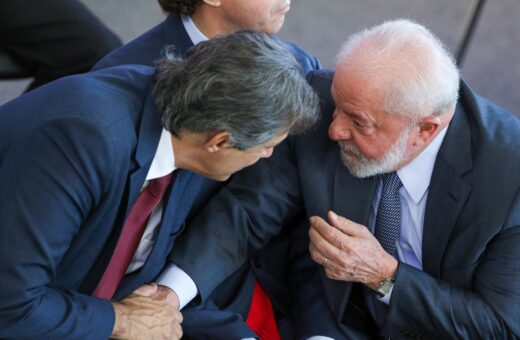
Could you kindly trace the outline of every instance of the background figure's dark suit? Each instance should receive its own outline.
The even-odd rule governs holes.
[[[475,94],[462,81],[459,103],[436,160],[428,195],[424,226],[423,247],[423,272],[401,263],[399,267],[388,314],[383,330],[386,335],[420,338],[507,339],[520,337],[520,172],[520,123],[518,119]],[[304,208],[308,216],[317,215],[325,218],[328,209],[366,226],[376,186],[376,179],[357,179],[351,176],[341,161],[337,144],[329,139],[327,132],[334,108],[330,95],[332,73],[317,73],[310,74],[311,85],[321,94],[323,114],[321,121],[311,133],[289,139],[276,149],[273,156],[237,174],[197,216],[179,239],[172,259],[196,281],[203,298],[230,272],[240,265],[249,247],[259,247],[293,214]],[[296,258],[294,263],[302,272],[293,278],[298,284],[293,288],[296,336],[321,334],[344,339],[369,338],[370,316],[366,313],[363,299],[352,294],[360,285],[327,279],[322,269],[308,259],[307,223],[292,244],[294,253],[305,254],[308,261]],[[195,244],[206,244],[195,259],[190,251]]]
[[[1,0],[0,5],[0,48],[8,52],[21,64],[29,70],[34,79],[29,88],[30,89],[64,76],[77,73],[87,72],[100,58],[121,45],[121,41],[80,2],[75,0]]]
[[[175,52],[182,56],[188,48],[192,47],[193,45],[182,23],[181,18],[177,15],[171,14],[162,22],[147,32],[121,47],[113,51],[103,58],[94,66],[94,70],[118,65],[129,64],[153,65],[154,61],[162,57],[165,47],[173,45]],[[302,67],[305,73],[321,68],[319,61],[314,57],[295,45],[274,37],[277,40],[283,43],[291,52]]]
[[[271,242],[266,250],[262,251],[240,270],[239,270],[216,290],[211,301],[207,302],[206,308],[225,308],[239,313],[245,317],[248,313],[256,276],[270,296],[275,307],[275,313],[280,314],[278,319],[280,331],[284,334],[289,330],[282,315],[288,315],[289,303],[289,294],[285,284],[287,272],[286,264],[289,254],[288,236],[282,235]],[[166,46],[173,45],[175,52],[182,56],[187,49],[194,46],[183,25],[181,18],[177,15],[171,14],[161,23],[139,37],[110,53],[95,65],[94,70],[122,64],[136,64],[153,65],[154,61],[161,57]],[[185,309],[183,327],[185,334],[201,337],[211,333],[211,338],[218,336],[226,337],[226,333],[221,331],[214,333],[212,327],[224,327],[222,320],[229,320],[233,323],[243,323],[241,317],[233,313],[225,317],[221,315],[215,314],[215,320],[209,325],[202,322],[212,318],[201,318],[202,311],[198,311],[192,316],[192,312]],[[321,68],[318,60],[295,45],[274,37],[288,48],[302,67],[304,73]],[[211,313],[206,310],[206,317]],[[291,337],[287,333],[285,337]],[[221,320],[216,324],[216,320]]]
[[[115,315],[110,302],[90,297],[104,271],[111,256],[124,221],[144,182],[156,150],[162,130],[161,117],[151,96],[154,68],[134,65],[114,68],[78,76],[67,77],[37,89],[0,107],[0,338],[20,337],[38,339],[53,338],[106,339],[111,335]],[[190,213],[198,209],[213,189],[214,182],[186,170],[178,170],[174,184],[165,198],[162,221],[152,250],[144,266],[136,272],[125,277],[114,298],[119,300],[141,285],[153,281],[161,270],[176,237]]]

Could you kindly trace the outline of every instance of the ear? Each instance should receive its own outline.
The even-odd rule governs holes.
[[[413,146],[421,146],[426,145],[434,138],[436,134],[439,130],[441,125],[441,119],[436,116],[428,116],[420,119],[418,126],[418,132],[415,137]]]
[[[233,144],[230,139],[230,134],[225,131],[222,131],[209,134],[207,139],[204,145],[205,149],[210,153],[218,152],[221,149],[233,147]]]
[[[203,0],[201,1],[207,5],[214,7],[220,7],[221,5],[221,0]]]

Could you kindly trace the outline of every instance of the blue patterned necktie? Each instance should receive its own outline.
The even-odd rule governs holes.
[[[383,186],[381,198],[378,207],[374,234],[376,238],[387,252],[395,258],[398,259],[396,244],[400,232],[401,218],[401,208],[399,194],[399,190],[402,184],[396,172],[394,172],[382,175],[383,182]]]

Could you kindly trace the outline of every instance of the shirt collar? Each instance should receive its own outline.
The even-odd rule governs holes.
[[[192,17],[186,16],[181,16],[182,22],[185,29],[189,37],[194,45],[196,45],[201,42],[205,41],[209,39],[200,31],[191,18]]]
[[[153,179],[161,177],[167,175],[175,170],[175,160],[174,156],[172,143],[171,136],[170,132],[163,128],[161,134],[157,149],[151,165],[146,178],[147,181]]]
[[[446,126],[423,151],[412,161],[397,171],[397,173],[405,189],[416,204],[418,204],[426,192],[429,186],[436,158],[441,145],[444,139],[447,130]]]

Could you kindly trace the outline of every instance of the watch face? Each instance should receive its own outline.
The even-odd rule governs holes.
[[[384,296],[389,293],[393,286],[394,282],[391,277],[382,282],[381,283],[377,290],[378,295],[383,296]]]

